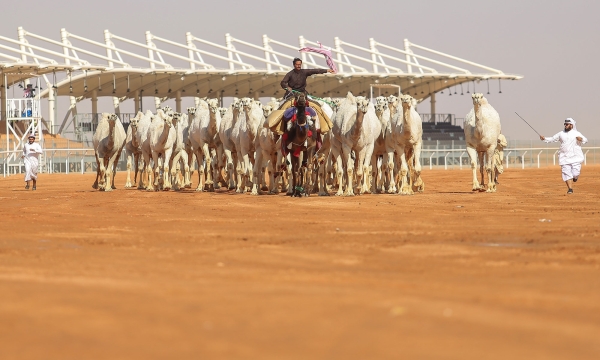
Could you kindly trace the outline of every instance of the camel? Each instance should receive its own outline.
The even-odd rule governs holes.
[[[258,127],[264,123],[264,115],[260,103],[250,98],[242,98],[241,103],[243,113],[233,130],[232,135],[237,152],[238,166],[237,170],[238,178],[237,188],[236,192],[240,193],[244,193],[250,178],[254,162],[255,144],[255,139],[258,133]]]
[[[137,131],[133,135],[137,144],[139,144],[140,151],[142,156],[142,166],[139,170],[139,180],[137,189],[146,189],[146,185],[143,179],[144,175],[147,174],[147,170],[150,165],[146,159],[149,159],[151,151],[150,150],[148,138],[148,130],[151,123],[154,118],[154,116],[150,110],[147,110],[145,114],[140,118],[137,123]]]
[[[265,175],[265,167],[268,166],[267,170],[269,173],[269,183],[270,187],[269,192],[271,194],[278,194],[278,189],[274,175],[277,170],[277,164],[278,152],[280,152],[280,143],[276,138],[274,133],[269,129],[267,117],[272,111],[272,107],[269,105],[263,108],[264,120],[258,130],[258,134],[255,140],[256,157],[253,169],[253,185],[251,193],[253,195],[259,195],[260,193],[259,186],[264,183]]]
[[[204,191],[206,183],[208,191],[215,191],[215,182],[218,178],[218,173],[219,165],[222,167],[222,149],[221,142],[219,136],[219,130],[221,123],[221,118],[217,99],[208,99],[204,101],[201,100],[196,110],[195,117],[190,125],[189,134],[193,152],[196,156],[198,168],[199,184],[195,191]],[[216,151],[216,159],[220,164],[216,164],[212,165],[211,148]]]
[[[182,163],[183,167],[181,168],[184,180],[183,184],[185,187],[185,179],[188,178],[189,168],[187,154],[185,150],[184,135],[184,130],[188,124],[188,118],[187,114],[178,113],[174,113],[173,120],[173,126],[175,130],[176,138],[172,149],[172,153],[169,162],[169,166],[172,186],[174,190],[181,190],[179,174],[180,162]]]
[[[176,140],[176,133],[173,122],[174,113],[171,110],[166,113],[159,109],[154,120],[151,124],[148,130],[148,140],[153,161],[153,167],[152,172],[148,168],[149,183],[147,189],[149,191],[159,190],[160,176],[160,170],[162,170],[162,178],[163,190],[171,190],[171,183],[169,175],[169,161],[173,150],[173,146]],[[150,159],[146,159],[146,154],[144,153],[145,160],[148,164]],[[152,181],[152,173],[154,173],[154,184]],[[161,165],[159,162],[160,157],[163,169],[160,169]]]
[[[93,143],[97,165],[97,176],[92,188],[106,191],[111,191],[116,188],[114,184],[114,178],[116,173],[116,169],[120,155],[125,144],[126,134],[124,129],[116,114],[103,113],[93,137]]]
[[[395,192],[395,184],[389,179],[393,177],[394,157],[394,151],[390,125],[391,121],[391,111],[388,104],[388,99],[382,96],[375,98],[375,112],[377,117],[381,124],[381,131],[376,140],[374,150],[371,161],[371,176],[374,181],[372,183],[372,193],[378,193],[383,191],[384,182],[388,184],[388,192],[391,193]],[[381,169],[378,168],[378,157],[382,155]]]
[[[477,191],[496,192],[496,185],[494,179],[494,170],[493,165],[494,155],[501,130],[500,118],[498,113],[481,93],[472,94],[473,107],[470,112],[466,115],[464,126],[465,139],[473,173],[472,191]],[[480,164],[481,184],[477,181],[476,167],[478,159]],[[484,166],[488,180],[487,189],[485,189],[484,178]]]
[[[187,156],[187,164],[182,165],[188,170],[184,177],[184,188],[191,188],[191,177],[193,173],[193,165],[196,160],[193,150],[189,131],[192,123],[196,117],[196,107],[187,107],[187,125],[184,126],[183,130],[183,134],[184,150]]]
[[[134,163],[135,164],[134,175],[134,179],[133,183],[136,183],[138,174],[139,166],[139,162],[141,154],[141,147],[136,138],[133,134],[137,133],[138,123],[140,119],[144,115],[142,112],[138,112],[134,118],[130,120],[129,126],[127,130],[125,145],[126,156],[127,160],[127,176],[126,183],[124,188],[133,188],[130,174]]]
[[[240,117],[241,107],[241,103],[238,98],[234,98],[232,103],[223,117],[219,129],[219,137],[222,144],[225,157],[228,177],[227,181],[230,190],[235,189],[235,183],[234,176],[235,167],[234,165],[237,161],[237,152],[235,143],[232,134],[238,122],[238,118]]]
[[[360,96],[356,97],[350,91],[340,104],[334,120],[331,147],[332,155],[337,163],[337,175],[339,186],[336,196],[355,196],[353,183],[355,162],[351,152],[355,153],[357,163],[356,176],[359,194],[368,192],[367,181],[363,181],[363,175],[368,169],[374,147],[375,140],[381,131],[381,124],[377,118],[373,104],[367,98]],[[345,176],[346,192],[342,190],[344,182],[342,178],[345,170]]]
[[[409,95],[401,95],[400,100],[402,111],[398,111],[392,119],[391,126],[391,134],[393,146],[400,160],[400,180],[399,193],[405,195],[413,195],[414,191],[423,192],[425,185],[420,176],[422,168],[421,169],[420,157],[422,146],[422,121],[420,116],[414,108],[415,102],[413,98]],[[392,175],[390,187],[396,181]],[[392,156],[391,152],[388,156]]]

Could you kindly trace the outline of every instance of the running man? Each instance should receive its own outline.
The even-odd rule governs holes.
[[[31,134],[28,138],[28,143],[24,143],[22,158],[25,164],[25,180],[26,184],[25,189],[30,189],[30,180],[33,184],[32,190],[36,190],[37,180],[38,167],[39,165],[38,156],[43,153],[41,147],[39,143],[35,143],[35,135]]]
[[[554,142],[560,142],[559,157],[559,164],[562,170],[562,178],[568,187],[567,194],[573,194],[573,183],[577,182],[581,169],[581,164],[584,160],[584,156],[580,145],[587,143],[587,138],[582,135],[576,128],[576,122],[571,118],[567,118],[564,122],[564,130],[551,137],[540,136],[540,139],[547,143]]]

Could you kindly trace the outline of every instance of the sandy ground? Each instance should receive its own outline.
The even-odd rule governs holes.
[[[116,175],[119,189],[108,194],[91,190],[94,175],[42,175],[36,192],[24,190],[21,175],[0,180],[0,359],[17,359],[600,359],[600,166],[586,166],[573,194],[568,196],[558,168],[507,170],[496,194],[470,192],[470,171],[425,170],[426,193],[413,196],[368,195],[351,198],[317,197],[294,199],[283,196],[255,196],[226,193],[164,192],[152,193],[123,189],[124,173]]]

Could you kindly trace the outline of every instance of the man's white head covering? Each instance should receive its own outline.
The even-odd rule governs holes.
[[[568,123],[573,125],[573,130],[576,130],[576,122],[575,120],[571,118],[566,118],[568,119],[565,119],[564,123]]]

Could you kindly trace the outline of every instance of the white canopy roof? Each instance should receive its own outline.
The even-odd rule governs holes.
[[[9,87],[34,76],[44,76],[46,85],[40,95],[47,98],[50,89],[55,88],[58,95],[76,96],[83,99],[101,96],[110,96],[124,99],[145,96],[168,98],[192,96],[208,97],[251,96],[266,97],[283,95],[280,83],[284,75],[289,71],[293,57],[301,57],[306,68],[326,68],[322,55],[296,52],[301,47],[319,45],[300,36],[298,46],[289,45],[264,36],[260,45],[239,40],[226,33],[224,45],[211,42],[186,33],[186,43],[179,43],[158,37],[147,31],[145,44],[115,35],[105,30],[103,43],[77,36],[62,29],[60,41],[30,33],[19,27],[17,40],[0,36],[0,71]],[[370,84],[380,83],[399,85],[404,93],[408,93],[421,100],[436,92],[471,81],[517,80],[521,77],[414,44],[405,39],[403,50],[370,39],[368,48],[345,42],[336,37],[333,42],[332,53],[339,70],[337,74],[319,75],[310,80],[307,88],[311,94],[318,96],[343,96],[348,91],[358,94],[368,94]],[[71,41],[79,43],[76,47]]]

